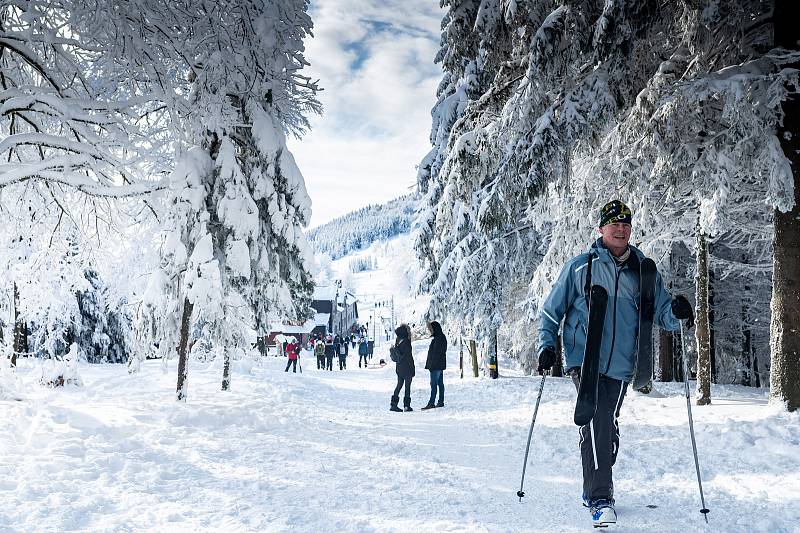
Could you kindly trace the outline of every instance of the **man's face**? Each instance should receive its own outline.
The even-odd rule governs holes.
[[[627,223],[619,222],[608,224],[599,228],[601,234],[605,245],[610,248],[622,248],[627,247],[631,236],[631,225]]]

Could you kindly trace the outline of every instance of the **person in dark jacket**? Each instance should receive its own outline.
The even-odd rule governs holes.
[[[362,358],[364,363],[364,368],[368,367],[367,366],[368,358],[368,345],[366,340],[362,337],[361,337],[358,344],[359,364],[359,368],[361,368],[361,364]]]
[[[395,412],[408,411],[413,411],[410,405],[411,401],[410,392],[411,383],[412,379],[415,375],[415,365],[412,353],[410,329],[407,324],[401,324],[395,331],[397,337],[394,346],[391,348],[396,355],[396,365],[397,383],[391,401],[390,410]],[[398,406],[400,389],[405,386],[404,405],[404,409],[401,410]]]
[[[334,340],[332,336],[328,335],[325,341],[325,353],[324,351],[325,359],[325,369],[332,371],[332,367],[333,359],[335,355],[336,351],[334,345]]]
[[[428,324],[428,328],[432,338],[428,351],[425,368],[430,371],[430,380],[431,392],[429,402],[422,410],[426,410],[444,406],[444,394],[445,390],[443,380],[443,372],[446,367],[446,362],[447,340],[439,322],[433,321]],[[437,390],[438,388],[439,397],[438,404],[436,401]]]
[[[339,367],[340,371],[346,369],[346,360],[349,350],[348,343],[346,338],[342,338],[340,343],[337,346],[337,352],[339,363]]]

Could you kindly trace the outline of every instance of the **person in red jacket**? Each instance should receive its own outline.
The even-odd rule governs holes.
[[[284,372],[288,372],[291,365],[293,368],[293,372],[296,373],[297,363],[299,355],[299,346],[297,342],[293,340],[286,345],[285,352],[288,357],[288,361]]]

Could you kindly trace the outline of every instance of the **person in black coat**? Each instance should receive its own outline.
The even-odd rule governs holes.
[[[334,338],[330,335],[326,338],[325,345],[325,365],[324,369],[332,371],[332,365],[336,350],[334,346]]]
[[[396,355],[396,365],[397,383],[391,401],[390,410],[395,412],[408,411],[413,411],[410,405],[411,401],[410,392],[411,383],[412,379],[415,375],[415,365],[412,353],[410,329],[407,324],[401,324],[395,331],[397,337],[392,350]],[[405,386],[404,409],[401,410],[398,406],[400,389]]]
[[[340,370],[346,369],[346,360],[349,350],[348,345],[347,338],[342,338],[337,346],[337,353],[339,361],[339,366]]]
[[[443,372],[446,366],[447,339],[439,322],[433,321],[427,325],[432,337],[428,352],[425,368],[430,371],[430,380],[431,392],[428,404],[421,409],[425,410],[444,406],[444,391]],[[439,398],[438,403],[435,403],[437,392],[438,388]]]

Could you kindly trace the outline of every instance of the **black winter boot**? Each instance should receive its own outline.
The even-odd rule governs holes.
[[[398,408],[399,396],[392,396],[391,399],[390,411],[397,412],[402,412],[402,409]]]
[[[404,411],[408,412],[413,410],[410,405],[411,401],[411,398],[409,397],[404,397]]]

